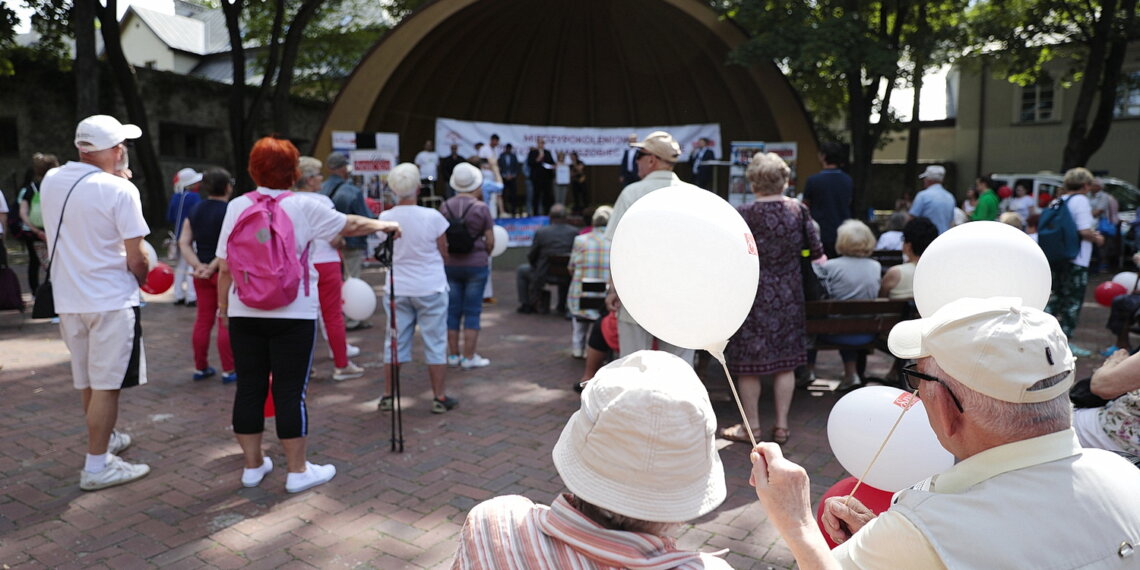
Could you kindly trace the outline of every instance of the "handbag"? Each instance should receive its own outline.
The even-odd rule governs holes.
[[[72,191],[84,179],[95,171],[82,175],[70,188],[65,198],[61,211],[47,265],[45,271],[45,279],[36,291],[31,317],[36,319],[53,318],[58,316],[55,310],[53,291],[51,280],[51,268],[62,227],[63,216]]]
[[[815,301],[825,298],[827,292],[812,267],[811,252],[807,224],[810,217],[806,208],[801,203],[801,228],[803,240],[803,248],[800,255],[800,265],[802,284],[805,301]]]
[[[1116,225],[1112,223],[1107,217],[1100,217],[1097,226],[1098,232],[1106,236],[1114,237],[1118,233]]]

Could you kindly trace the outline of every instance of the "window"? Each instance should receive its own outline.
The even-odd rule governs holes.
[[[161,123],[159,127],[159,151],[160,155],[185,158],[206,158],[207,143],[213,131],[199,127],[169,123]]]
[[[1054,112],[1054,81],[1049,76],[1044,76],[1036,83],[1022,88],[1021,95],[1019,118],[1020,122],[1036,122],[1051,121],[1056,119]]]
[[[1114,104],[1114,118],[1140,117],[1140,70],[1124,73],[1118,86],[1116,100]]]

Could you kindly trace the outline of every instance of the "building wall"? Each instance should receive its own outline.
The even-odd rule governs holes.
[[[177,68],[175,55],[141,19],[135,17],[130,19],[122,29],[121,38],[123,49],[129,63],[137,67],[168,71],[174,70],[183,73],[188,72],[179,70]]]

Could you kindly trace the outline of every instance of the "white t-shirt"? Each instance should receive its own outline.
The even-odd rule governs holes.
[[[148,236],[149,229],[142,212],[138,189],[128,180],[103,171],[94,165],[72,161],[48,172],[41,186],[41,204],[49,251],[54,243],[58,230],[59,238],[51,268],[51,277],[56,310],[60,313],[89,313],[110,311],[137,306],[140,300],[138,283],[127,267],[124,240]],[[65,200],[74,183],[87,173],[91,173],[75,187],[70,200]],[[61,210],[64,223],[59,227]]]
[[[310,250],[310,261],[315,264],[319,263],[340,262],[341,259],[339,251],[331,245],[330,241],[315,239]],[[335,210],[335,206],[330,198],[318,192],[295,192],[296,196],[316,201],[320,203],[325,207]]]
[[[1094,229],[1095,221],[1091,213],[1091,207],[1088,198],[1083,194],[1072,194],[1064,198],[1078,231]],[[1072,264],[1087,268],[1091,260],[1092,245],[1091,241],[1081,240],[1079,254],[1071,260]]]
[[[399,205],[381,213],[380,220],[400,222],[401,237],[396,240],[393,250],[393,272],[394,292],[397,297],[421,297],[448,290],[443,258],[438,249],[437,241],[447,230],[449,223],[439,211],[431,208],[409,205]]]
[[[316,200],[300,199],[293,196],[282,200],[279,204],[293,222],[297,256],[301,255],[306,245],[315,240],[327,241],[334,239],[344,228],[347,219],[344,214],[328,208]],[[295,319],[316,319],[319,308],[317,289],[318,276],[311,259],[307,269],[309,294],[305,296],[305,284],[303,280],[298,286],[298,295],[292,303],[284,307],[268,311],[253,308],[243,305],[232,286],[228,294],[229,302],[228,317],[241,317]],[[248,196],[242,195],[229,202],[218,241],[216,256],[226,260],[228,239],[240,214],[253,203]],[[260,187],[255,191],[275,197],[285,191]]]
[[[559,185],[566,185],[570,184],[570,164],[567,162],[560,162],[556,165],[555,174],[555,183]]]
[[[440,159],[437,154],[424,150],[417,154],[414,161],[420,172],[422,178],[436,179],[438,175],[438,166]]]
[[[903,243],[903,235],[901,231],[891,230],[882,233],[877,242],[875,249],[878,250],[901,250]]]

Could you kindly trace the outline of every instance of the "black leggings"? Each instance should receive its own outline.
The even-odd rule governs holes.
[[[305,399],[311,364],[316,331],[315,320],[233,317],[228,320],[237,381],[232,418],[234,432],[240,434],[258,434],[264,432],[264,407],[270,387],[269,379],[272,372],[272,394],[276,411],[277,434],[280,440],[307,436],[308,420]]]
[[[24,241],[28,255],[28,279],[30,291],[34,294],[40,285],[40,274],[41,262],[33,244],[40,240],[31,235],[27,235],[24,239]]]

